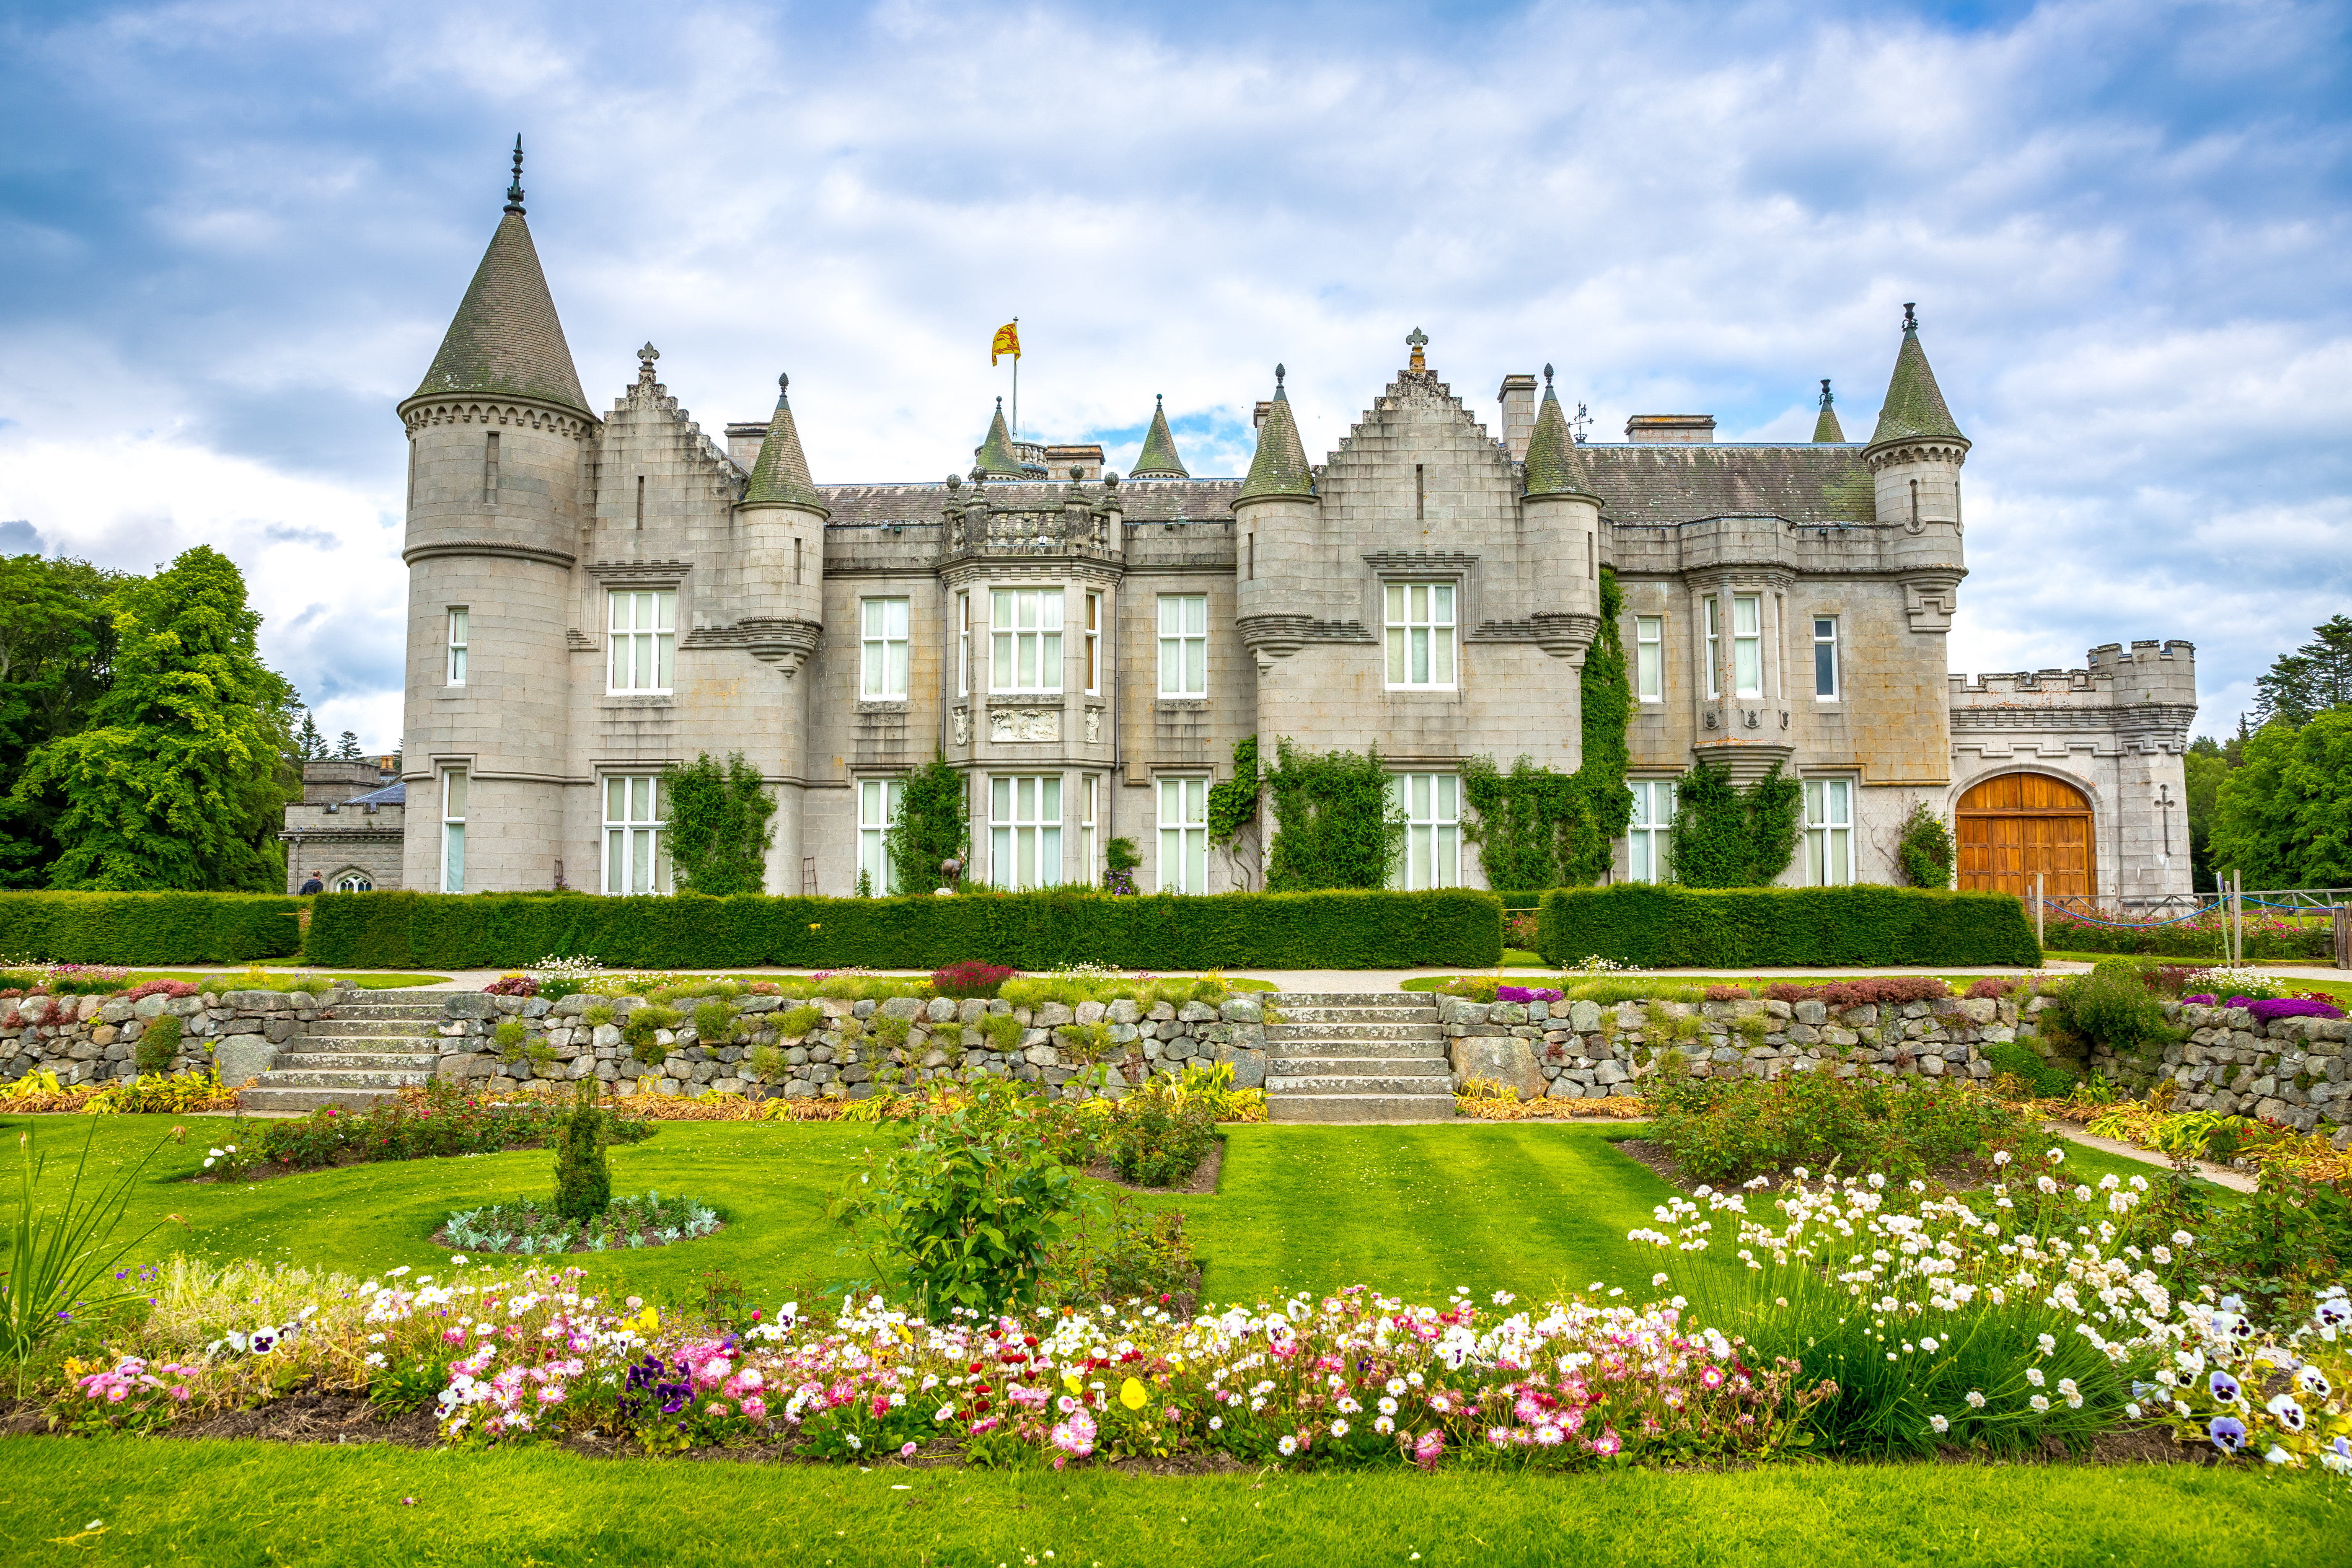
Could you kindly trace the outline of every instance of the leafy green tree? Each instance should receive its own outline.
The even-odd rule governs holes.
[[[208,889],[272,890],[283,885],[283,852],[276,838],[285,803],[299,795],[284,761],[293,747],[291,687],[260,661],[255,642],[261,617],[247,605],[242,575],[232,561],[205,546],[196,546],[154,577],[126,583],[107,600],[117,644],[110,687],[89,705],[89,725],[32,752],[10,795],[20,802],[53,787],[66,802],[54,829],[61,849],[47,878],[53,888],[109,890]]]
[[[669,847],[675,880],[678,889],[719,897],[763,892],[766,857],[774,838],[771,819],[776,808],[756,771],[735,751],[721,764],[704,752],[690,764],[665,768],[662,784],[667,799]]]
[[[965,863],[964,880],[971,881],[969,804],[966,777],[937,752],[932,763],[907,775],[899,811],[885,833],[885,853],[889,857],[900,893],[916,894],[940,885],[942,862],[951,858]]]
[[[355,761],[362,759],[362,751],[355,732],[348,730],[341,733],[335,755],[338,760]]]
[[[2329,710],[2352,707],[2352,618],[2339,614],[2315,629],[2315,638],[2291,653],[2278,657],[2269,672],[2257,679],[2255,718],[2258,727],[2279,721],[2297,730],[2309,724],[2315,716]]]
[[[2211,857],[2217,868],[2239,870],[2246,882],[2260,888],[2336,887],[2352,885],[2352,707],[2325,710],[2299,729],[2277,721],[2254,733],[2245,749],[2245,765],[2221,782]]]
[[[302,760],[316,760],[327,758],[328,753],[327,743],[322,734],[317,728],[313,715],[305,706],[302,712],[300,726],[295,736],[295,749]]]
[[[1601,630],[1588,653],[1580,679],[1581,762],[1575,776],[1581,802],[1562,868],[1566,885],[1589,886],[1600,880],[1612,868],[1614,842],[1625,836],[1633,806],[1626,778],[1630,758],[1627,735],[1634,702],[1619,627],[1622,601],[1614,568],[1603,567],[1600,578]]]
[[[2187,798],[2186,814],[2189,838],[2193,890],[2219,891],[2211,858],[2211,837],[2218,811],[2219,789],[2235,765],[2220,742],[2210,737],[2200,737],[2191,742],[2183,758]]]
[[[105,691],[111,679],[115,640],[107,598],[131,578],[78,561],[27,554],[0,558],[0,887],[38,887],[61,849],[55,827],[67,805],[60,792],[47,785],[15,794],[31,752],[87,725],[90,703]]]

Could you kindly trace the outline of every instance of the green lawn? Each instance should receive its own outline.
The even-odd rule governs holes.
[[[1413,1471],[1154,1479],[1087,1469],[1065,1473],[781,1467],[679,1460],[604,1461],[542,1449],[435,1451],[129,1439],[0,1439],[9,1486],[0,1502],[0,1534],[10,1563],[373,1568],[436,1565],[891,1565],[1201,1568],[1224,1564],[1423,1564],[1424,1568],[1529,1563],[1888,1568],[1892,1565],[2188,1568],[2314,1568],[2345,1562],[2352,1510],[2341,1483],[2190,1468],[1792,1467],[1728,1475],[1625,1472],[1570,1477]]]
[[[1631,1133],[1623,1124],[1464,1122],[1398,1127],[1239,1126],[1229,1128],[1219,1193],[1138,1200],[1181,1209],[1204,1267],[1203,1295],[1221,1303],[1360,1283],[1421,1300],[1442,1300],[1457,1286],[1534,1297],[1604,1281],[1641,1294],[1653,1271],[1688,1261],[1624,1239],[1669,1194],[1664,1184],[1610,1143]],[[207,1146],[235,1140],[236,1123],[216,1118],[20,1116],[0,1118],[0,1138],[33,1127],[38,1151],[70,1163],[94,1126],[93,1173],[113,1174],[133,1162],[175,1124],[189,1129],[185,1144],[163,1143],[131,1205],[131,1229],[163,1222],[142,1252],[160,1257],[176,1250],[215,1264],[248,1257],[366,1275],[405,1264],[429,1273],[447,1257],[428,1239],[450,1211],[551,1191],[552,1153],[541,1152],[372,1163],[230,1185],[193,1184],[175,1179],[200,1168]],[[823,1208],[862,1150],[896,1135],[889,1128],[851,1123],[664,1122],[651,1140],[610,1152],[614,1191],[687,1194],[712,1204],[730,1222],[719,1236],[670,1248],[571,1257],[609,1289],[658,1300],[699,1300],[706,1270],[724,1270],[761,1299],[803,1298],[851,1270]],[[2084,1179],[2154,1172],[2125,1158],[2075,1146],[2068,1164]]]

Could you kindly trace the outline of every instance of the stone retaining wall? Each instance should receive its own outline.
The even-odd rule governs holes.
[[[2352,1142],[2352,1055],[2347,1055],[2346,1019],[2291,1018],[2261,1025],[2247,1010],[2167,1003],[2167,1016],[2191,1034],[2186,1041],[2136,1053],[2095,1046],[2087,1053],[2049,1038],[2036,1022],[2052,999],[1960,998],[1858,1006],[1833,1013],[1823,1003],[1772,1001],[1482,1004],[1461,998],[1439,998],[1456,1087],[1477,1078],[1517,1089],[1521,1098],[1605,1098],[1657,1071],[1668,1050],[1688,1060],[1697,1076],[1773,1077],[1790,1070],[1989,1079],[1996,1070],[1984,1053],[2011,1040],[2137,1096],[2167,1077],[2179,1084],[2174,1107],[2245,1115],[2329,1135],[2339,1149]]]
[[[173,998],[152,994],[135,1002],[93,995],[33,995],[0,999],[0,1080],[12,1081],[42,1068],[53,1070],[61,1087],[137,1077],[136,1046],[152,1019],[168,1013],[182,1019],[180,1047],[168,1070],[176,1073],[218,1065],[224,1083],[239,1084],[270,1068],[278,1047],[359,993],[347,983],[325,992],[231,991]]]
[[[643,998],[574,994],[557,1001],[457,992],[448,999],[436,1071],[442,1079],[500,1093],[529,1077],[562,1080],[593,1078],[641,1092],[692,1096],[719,1092],[858,1099],[873,1094],[877,1071],[895,1068],[901,1085],[995,1076],[1038,1083],[1078,1098],[1121,1095],[1150,1075],[1196,1059],[1231,1063],[1237,1088],[1263,1086],[1266,1053],[1260,1004],[1249,996],[1143,1007],[1132,1000],[1017,1008],[1002,1000],[897,997],[878,1002],[816,998],[819,1022],[802,1034],[784,1034],[782,1019],[803,1003],[765,994],[733,998],[734,1037],[706,1045],[692,1021],[694,1000],[677,1004],[682,1023],[654,1037],[666,1054],[649,1068],[635,1060],[622,1029]],[[1104,1026],[1107,1040],[1097,1061],[1055,1031],[1067,1026]],[[782,1047],[786,1064],[781,1076],[761,1086],[748,1059],[762,1043]],[[1020,1031],[1007,1050],[980,1035],[982,1019],[1010,1016]],[[510,1053],[496,1043],[498,1026],[510,1018],[523,1023],[526,1038]],[[612,1010],[612,1022],[591,1024],[585,1016],[599,1005]],[[546,1061],[531,1060],[532,1046],[545,1047]]]

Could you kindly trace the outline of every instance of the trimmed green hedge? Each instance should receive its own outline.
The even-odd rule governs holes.
[[[2042,957],[2021,902],[2011,895],[1873,886],[1816,889],[1764,888],[1712,889],[1622,883],[1604,889],[1554,889],[1544,894],[1538,921],[1539,950],[1549,963],[1566,965],[1592,955],[1644,968],[2011,964],[2038,966]]]
[[[314,903],[306,954],[320,965],[439,969],[521,966],[555,955],[591,955],[612,966],[639,968],[785,966],[928,969],[974,959],[1036,971],[1079,960],[1165,973],[1234,966],[1315,969],[1496,964],[1501,957],[1501,903],[1490,893],[1459,889],[1417,893],[1369,891],[1121,897],[1073,889],[1031,893],[857,899],[741,896],[724,899],[382,892],[320,895]]]
[[[71,963],[145,966],[182,963],[232,963],[300,952],[299,900],[285,896],[205,892],[140,893],[0,891],[0,956]]]
[[[2045,939],[2053,951],[2154,956],[2218,963],[2224,961],[2226,920],[2217,916],[2164,926],[2095,925],[2052,915],[2045,917]],[[2333,954],[2333,931],[2326,925],[2296,926],[2250,910],[2244,921],[2243,953],[2249,963],[2277,962],[2329,963]]]

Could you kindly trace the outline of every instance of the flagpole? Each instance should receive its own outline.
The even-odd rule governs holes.
[[[1018,424],[1018,372],[1021,355],[1017,345],[1013,356],[1015,361],[1013,373],[1013,404],[1012,434],[1017,440]],[[1018,318],[1016,314],[1013,319],[1016,330],[1014,342],[1018,344],[1017,331]]]

